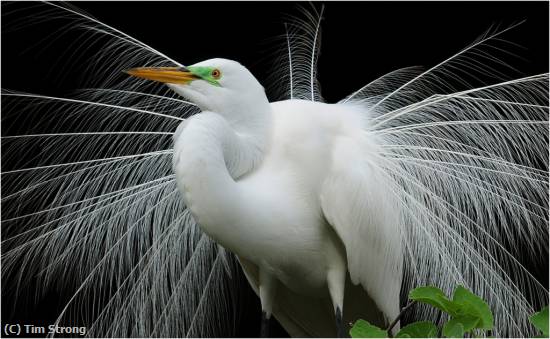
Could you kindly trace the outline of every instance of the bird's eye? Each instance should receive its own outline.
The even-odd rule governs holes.
[[[219,79],[221,77],[221,73],[218,69],[214,69],[211,73],[211,76],[215,79]]]

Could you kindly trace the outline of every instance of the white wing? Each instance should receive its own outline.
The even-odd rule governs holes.
[[[363,136],[354,136],[350,137],[339,137],[333,148],[332,167],[321,191],[321,205],[325,217],[341,239],[346,249],[348,268],[352,282],[356,284],[361,284],[390,322],[399,312],[399,299],[402,276],[402,267],[401,240],[397,206],[393,201],[389,201],[388,186],[382,172],[377,166],[373,156],[374,152],[368,152],[372,147]],[[346,304],[349,300],[344,300],[344,315],[346,312]]]

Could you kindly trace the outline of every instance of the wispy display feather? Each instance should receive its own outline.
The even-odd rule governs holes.
[[[64,324],[72,317],[81,317],[88,326],[88,336],[226,336],[234,333],[238,301],[239,268],[235,259],[202,233],[179,196],[171,166],[172,135],[180,123],[200,109],[165,88],[135,78],[120,80],[114,71],[137,66],[182,66],[161,52],[67,4],[52,3],[28,7],[36,22],[58,20],[65,23],[64,29],[81,30],[80,47],[99,50],[89,66],[98,77],[92,80],[96,88],[83,90],[76,97],[64,98],[3,91],[3,112],[21,122],[38,110],[43,117],[56,116],[55,125],[43,118],[33,124],[51,126],[50,132],[3,137],[3,162],[12,164],[14,169],[3,171],[2,278],[16,289],[34,276],[45,291],[50,288],[70,289],[72,293],[56,322]],[[449,293],[460,283],[487,300],[495,316],[495,335],[526,336],[533,334],[526,317],[548,301],[548,288],[537,281],[518,259],[521,255],[548,258],[548,73],[505,81],[506,64],[498,58],[508,44],[500,37],[515,26],[491,29],[463,50],[426,71],[417,67],[403,68],[376,79],[339,102],[362,106],[371,124],[365,133],[378,144],[378,150],[368,155],[383,174],[388,194],[398,203],[405,267],[404,290],[421,285],[435,285]],[[316,64],[320,48],[321,9],[304,11],[303,18],[289,18],[279,57],[286,64],[277,75],[277,88],[284,89],[286,98],[323,101],[317,78]],[[418,307],[414,317],[428,319],[438,317],[431,309]],[[37,158],[19,162],[19,153],[26,149],[37,150]],[[471,85],[488,76],[499,80],[484,86]],[[29,13],[15,12],[6,14],[27,17]],[[92,308],[82,305],[83,299],[92,304]]]

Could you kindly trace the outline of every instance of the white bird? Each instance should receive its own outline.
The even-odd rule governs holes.
[[[346,310],[348,302],[351,310],[380,311],[390,322],[399,312],[399,301],[402,273],[401,233],[396,215],[400,205],[382,193],[388,186],[375,157],[380,150],[375,135],[368,135],[368,111],[355,104],[328,104],[302,100],[289,100],[270,103],[261,85],[247,69],[235,61],[223,59],[211,59],[186,68],[141,68],[129,70],[129,74],[166,83],[175,91],[199,106],[202,112],[181,123],[174,136],[173,167],[180,192],[193,216],[207,234],[224,247],[237,255],[249,281],[260,297],[263,312],[268,320],[273,313],[293,335],[335,336],[337,332],[321,330],[330,327],[331,314],[335,314],[339,337],[345,335],[342,314],[350,321],[360,316]],[[367,296],[353,295],[344,302],[348,269],[353,283],[362,285],[374,302],[366,302]],[[330,300],[334,312],[313,304],[302,296]],[[368,319],[381,325],[380,319]]]
[[[199,106],[203,112],[181,123],[174,136],[173,170],[185,203],[203,230],[219,244],[237,255],[249,281],[259,296],[266,320],[273,313],[290,333],[297,336],[345,336],[342,314],[350,321],[359,318],[358,310],[367,310],[372,315],[363,317],[382,326],[384,320],[396,318],[399,312],[399,298],[403,271],[402,226],[398,216],[403,214],[402,203],[387,192],[396,190],[395,185],[383,170],[385,163],[379,158],[384,151],[380,136],[374,132],[368,106],[350,103],[330,104],[293,99],[270,104],[263,88],[250,72],[237,62],[223,59],[212,59],[184,68],[139,68],[130,70],[128,74],[166,83],[175,91]],[[361,284],[366,294],[352,294],[345,300],[347,272],[354,284]],[[316,305],[310,299],[331,300],[332,310]],[[331,312],[335,317],[337,333],[330,330]]]
[[[309,20],[296,22],[287,30],[284,53],[289,64],[276,86],[287,90],[289,100],[270,102],[262,86],[246,68],[233,60],[213,59],[186,67],[140,41],[73,8],[51,3],[54,8],[62,8],[75,23],[89,33],[81,39],[112,38],[98,55],[98,78],[102,73],[110,86],[121,69],[139,66],[159,66],[130,69],[132,75],[166,83],[173,92],[148,92],[151,82],[126,78],[115,86],[86,91],[78,98],[61,98],[19,93],[2,93],[5,100],[32,100],[31,109],[47,108],[48,118],[60,123],[50,133],[3,136],[3,150],[15,164],[30,140],[37,140],[46,163],[3,172],[3,196],[2,245],[2,274],[18,286],[35,277],[44,289],[54,286],[73,287],[55,324],[62,324],[73,310],[84,316],[90,336],[222,336],[230,332],[234,287],[237,270],[232,261],[210,239],[236,254],[250,284],[260,297],[265,320],[273,315],[292,336],[344,336],[348,322],[363,318],[383,327],[400,312],[400,295],[415,286],[434,285],[449,293],[460,283],[487,300],[495,316],[495,335],[525,336],[534,333],[526,317],[548,301],[548,291],[518,259],[521,255],[535,259],[548,254],[548,150],[548,73],[477,86],[468,85],[468,72],[495,75],[495,45],[507,29],[488,32],[469,46],[425,71],[417,68],[400,69],[376,79],[335,104],[323,103],[316,78],[320,17],[308,14]],[[433,309],[417,307],[414,316],[420,319],[437,319]],[[82,312],[81,299],[91,305]],[[261,322],[266,335],[268,322]]]

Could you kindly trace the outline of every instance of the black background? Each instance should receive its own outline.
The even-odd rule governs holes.
[[[473,41],[493,24],[510,25],[522,20],[527,21],[504,35],[505,39],[524,47],[513,51],[522,58],[511,57],[506,60],[520,71],[510,74],[515,77],[548,72],[548,2],[330,2],[326,3],[322,26],[322,40],[318,74],[322,87],[322,96],[329,102],[335,102],[372,80],[395,69],[412,65],[432,66],[452,55]],[[142,41],[183,64],[191,64],[208,58],[219,57],[237,60],[250,69],[264,85],[273,67],[274,43],[283,48],[284,20],[286,15],[300,15],[297,3],[289,2],[222,2],[192,3],[174,2],[79,2],[73,4],[100,20]],[[44,4],[28,3],[3,3],[2,42],[2,88],[46,95],[67,96],[83,85],[90,74],[82,73],[82,67],[64,67],[68,62],[60,56],[75,36],[67,34],[48,45],[48,35],[60,27],[54,23],[36,24],[29,22],[27,27],[11,31],[12,24],[28,12],[20,9],[36,6],[38,11],[48,7]],[[40,324],[50,324],[59,312],[63,297],[53,292],[47,295],[35,305],[32,299],[31,291],[16,301],[12,296],[4,296],[2,303],[2,322],[20,322]],[[244,313],[238,336],[257,336],[259,332],[260,309],[259,303],[251,290],[246,288]],[[2,129],[2,135],[24,134],[28,126],[11,126]],[[547,286],[547,260],[545,266],[535,268],[539,279]],[[281,329],[275,329],[273,335],[286,335]],[[84,63],[87,55],[80,55],[78,62]],[[305,9],[313,5],[306,3],[300,3]],[[314,3],[314,7],[320,8],[321,3]],[[98,50],[89,50],[90,56]]]

